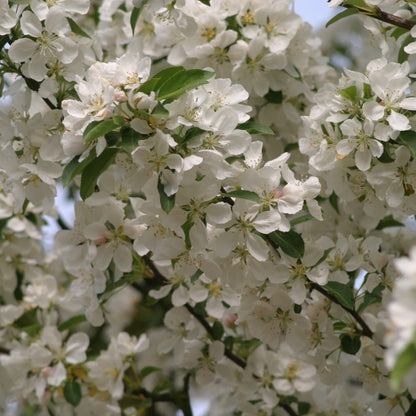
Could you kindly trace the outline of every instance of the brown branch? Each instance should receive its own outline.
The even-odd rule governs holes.
[[[363,335],[371,339],[373,339],[374,334],[367,324],[357,311],[342,305],[336,297],[325,290],[325,288],[314,282],[308,281],[312,289],[317,291],[333,302],[339,305],[355,319],[362,328],[362,335]],[[385,348],[382,344],[380,348]]]
[[[196,312],[192,306],[187,303],[184,306],[197,321],[203,326],[210,338],[210,339],[214,340],[215,338],[213,330],[210,325],[202,315]],[[159,271],[152,261],[149,254],[142,257],[145,263],[154,274],[154,279],[158,281],[159,284],[167,283],[168,281]],[[224,355],[230,360],[240,367],[240,368],[245,369],[247,365],[246,361],[235,354],[229,349],[225,347],[224,351]],[[298,416],[298,414],[293,410],[289,404],[283,402],[279,402],[278,406],[282,408],[291,416]],[[256,378],[255,374],[252,376]]]
[[[351,5],[345,4],[341,5],[346,8],[350,8],[358,10],[362,14],[374,18],[383,22],[389,24],[406,29],[410,31],[416,24],[416,22],[382,11],[378,6],[367,6],[366,8],[362,8],[358,6]]]
[[[211,339],[215,339],[212,327],[209,324],[202,315],[198,314],[189,304],[185,304],[186,309],[191,313],[191,315],[195,317],[198,321],[204,328],[208,334]],[[224,354],[224,355],[236,364],[243,369],[245,369],[247,365],[246,361],[242,359],[236,355],[230,350],[226,348],[225,347]]]

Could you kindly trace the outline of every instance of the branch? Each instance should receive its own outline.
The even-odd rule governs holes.
[[[185,304],[186,309],[197,319],[204,328],[208,334],[211,339],[215,339],[214,334],[212,328],[202,315],[198,314],[189,304]],[[245,369],[247,364],[245,360],[242,359],[236,355],[230,350],[226,348],[225,347],[224,354],[224,355],[236,364],[243,369]]]
[[[326,291],[325,288],[316,283],[312,282],[309,279],[310,287],[319,292],[333,302],[337,304],[343,308],[347,312],[354,317],[357,322],[358,322],[362,329],[362,335],[372,339],[374,335],[372,331],[363,319],[358,312],[343,305],[339,301],[336,297]]]
[[[192,306],[187,303],[183,306],[189,311],[191,315],[195,317],[198,321],[204,328],[211,339],[215,339],[213,329],[204,317],[200,314],[196,312]],[[161,283],[169,282],[158,270],[152,261],[148,254],[142,258],[147,266],[151,269],[154,274],[154,278]],[[225,347],[224,351],[224,355],[238,366],[243,369],[245,369],[247,365],[246,361],[235,354],[229,349]],[[283,402],[279,402],[278,406],[282,408],[291,416],[298,416],[298,414],[293,410],[289,404]],[[183,409],[185,416],[188,416],[188,414],[186,414],[184,409]],[[252,376],[256,378],[255,374]],[[192,416],[190,413],[189,416]]]
[[[411,30],[416,24],[416,22],[403,18],[397,16],[383,11],[377,6],[370,6],[362,7],[350,4],[342,4],[343,7],[348,8],[356,9],[362,14],[369,16],[386,23],[409,30]]]
[[[19,71],[19,75],[25,80],[26,84],[30,90],[37,92],[39,90],[40,86],[40,82],[39,82],[27,77],[20,72],[22,71]],[[53,110],[58,109],[60,108],[56,106],[47,98],[42,97],[43,101],[48,105],[48,107]]]

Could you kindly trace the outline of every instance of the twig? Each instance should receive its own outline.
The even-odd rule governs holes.
[[[357,322],[358,322],[362,329],[362,335],[372,339],[374,335],[372,331],[363,319],[358,312],[343,305],[339,301],[336,297],[326,291],[325,288],[316,283],[309,281],[310,287],[315,290],[319,292],[333,302],[337,304],[343,308],[347,312],[354,317]]]
[[[358,10],[360,13],[365,15],[395,26],[410,30],[416,25],[416,22],[382,11],[378,6],[367,6],[369,8],[363,9],[358,6],[351,5],[345,4],[341,5],[346,8],[350,8]]]
[[[185,304],[186,309],[193,315],[204,328],[210,337],[211,339],[215,339],[214,334],[212,328],[202,315],[198,314],[189,304]],[[224,354],[224,355],[240,367],[244,369],[246,368],[247,363],[242,359],[236,355],[230,350],[226,348],[225,347]]]
[[[191,315],[195,317],[199,323],[203,326],[206,331],[211,339],[215,339],[213,330],[212,328],[203,316],[196,312],[192,306],[187,303],[183,306],[189,311]],[[159,272],[157,268],[152,261],[149,255],[147,255],[142,258],[144,259],[146,265],[151,269],[154,274],[154,278],[161,283],[165,283],[169,281]],[[230,349],[226,348],[224,350],[224,355],[233,362],[241,368],[245,369],[248,363],[243,359],[234,354]],[[293,410],[289,404],[283,402],[279,402],[278,406],[282,408],[291,416],[298,416],[298,414]],[[189,416],[186,413],[185,416]]]

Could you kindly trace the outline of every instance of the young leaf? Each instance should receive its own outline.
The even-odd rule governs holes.
[[[87,158],[85,158],[82,162],[78,163],[79,155],[75,156],[65,167],[63,171],[61,180],[63,186],[67,186],[77,174],[81,173],[84,168],[88,163],[95,158],[96,154],[94,148],[89,154]]]
[[[62,332],[63,331],[86,321],[86,316],[83,314],[79,315],[77,315],[70,318],[63,322],[58,326],[58,330]]]
[[[181,71],[176,73],[160,86],[158,97],[160,100],[164,100],[168,99],[171,100],[179,97],[189,90],[195,88],[199,86],[207,83],[210,78],[214,75],[214,72],[197,69],[190,69],[192,70]]]
[[[357,91],[357,87],[354,85],[351,86],[344,89],[338,90],[338,94],[342,96],[344,98],[350,101],[355,101],[357,97],[358,92]]]
[[[249,121],[238,125],[236,128],[242,130],[246,130],[248,133],[253,134],[274,135],[275,135],[274,131],[270,128],[267,126],[257,122],[253,121]]]
[[[112,119],[106,119],[104,120],[91,122],[86,128],[83,135],[83,144],[87,144],[101,137],[115,129],[121,126],[118,124],[119,120],[116,122]]]
[[[339,282],[333,281],[329,281],[324,287],[327,291],[337,299],[341,306],[353,310],[355,304],[354,293],[352,288],[346,285]]]
[[[132,30],[133,36],[134,34],[134,33],[137,21],[140,15],[143,8],[148,2],[150,0],[140,0],[138,3],[139,3],[137,8],[137,4],[136,2],[136,7],[133,8],[130,18],[130,25]]]
[[[91,39],[91,37],[71,18],[67,17],[67,20],[71,29],[72,32],[80,36],[85,37]]]
[[[135,28],[140,14],[140,8],[136,7],[134,7],[131,13],[130,20],[130,24],[133,35],[134,35]]]
[[[342,19],[351,15],[358,14],[359,12],[358,10],[354,8],[350,8],[343,11],[332,18],[326,23],[325,28],[327,28],[334,23]]]
[[[390,383],[393,390],[397,392],[400,386],[403,379],[410,369],[415,365],[416,361],[416,347],[414,343],[411,343],[400,353],[390,374]]]
[[[144,92],[142,93],[149,94],[153,91],[158,91],[162,85],[174,75],[180,72],[185,72],[185,68],[181,66],[177,66],[173,67],[169,67],[162,70],[155,74],[155,75],[140,86],[139,91]]]
[[[190,238],[190,231],[194,223],[192,219],[193,218],[189,218],[181,227],[184,232],[185,236],[185,245],[187,249],[190,249],[192,246]]]
[[[401,44],[398,54],[398,58],[397,59],[398,63],[401,63],[406,62],[409,56],[404,50],[406,46],[413,42],[414,38],[410,35],[408,35],[403,41]]]
[[[65,383],[63,388],[64,396],[67,402],[75,407],[79,404],[82,398],[82,395],[81,386],[78,382],[70,380],[67,380]]]
[[[329,200],[329,201],[334,210],[339,214],[340,214],[338,203],[338,197],[334,192],[330,195]]]
[[[413,130],[409,130],[407,131],[402,131],[396,140],[397,140],[397,142],[406,146],[407,146],[412,156],[412,157],[416,159],[416,132],[412,131]]]
[[[167,195],[164,190],[164,185],[162,184],[160,176],[159,177],[157,187],[159,193],[160,201],[161,206],[164,212],[168,213],[174,208],[175,204],[175,200],[176,194],[170,195],[172,196],[167,196]]]
[[[271,89],[270,88],[268,92],[264,97],[268,102],[272,103],[279,104],[283,102],[283,95],[282,91],[275,91]]]
[[[122,147],[128,151],[131,151],[137,148],[140,134],[130,127],[126,127],[122,129],[121,130],[121,143]]]
[[[343,334],[340,336],[341,346],[341,350],[346,353],[354,355],[358,352],[361,346],[360,336],[352,336],[349,334]]]
[[[261,203],[261,200],[259,196],[255,192],[246,190],[233,190],[235,191],[230,191],[224,194],[224,196],[237,198],[249,200],[257,203]]]
[[[152,366],[146,366],[141,370],[139,374],[142,379],[154,372],[162,370],[158,367]]]
[[[301,235],[292,230],[288,232],[274,231],[266,236],[266,240],[272,243],[275,248],[280,247],[284,253],[290,256],[295,258],[299,258],[303,257],[304,253],[304,242]]]
[[[212,332],[214,340],[221,340],[222,337],[224,333],[224,328],[220,321],[218,321],[216,320],[213,325],[212,328]]]
[[[342,5],[342,6],[347,7],[347,6],[351,7],[355,7],[361,12],[372,14],[376,12],[379,9],[375,6],[372,6],[367,4],[365,0],[345,0]]]
[[[404,224],[396,220],[391,216],[393,215],[389,215],[381,220],[380,221],[375,229],[377,230],[381,230],[385,228],[394,227],[402,227],[405,225]]]
[[[364,310],[369,306],[376,303],[381,303],[382,299],[382,293],[385,287],[381,284],[374,288],[372,292],[368,292],[368,291],[365,292],[363,300],[358,309],[358,313],[360,313]]]
[[[84,169],[81,176],[80,195],[83,200],[89,197],[94,191],[95,186],[99,176],[112,164],[117,153],[120,150],[116,148],[106,148],[101,154],[90,162]]]

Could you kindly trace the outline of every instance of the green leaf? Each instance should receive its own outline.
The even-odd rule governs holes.
[[[293,218],[290,222],[291,227],[314,219],[314,218],[311,214],[307,213],[307,214],[299,216],[300,217]]]
[[[326,23],[325,28],[327,28],[334,23],[342,19],[351,15],[358,14],[359,12],[358,10],[354,8],[350,8],[343,11],[332,18]]]
[[[301,235],[292,230],[288,232],[275,231],[265,236],[267,240],[276,248],[280,247],[284,253],[290,256],[295,258],[299,258],[303,257],[304,253],[304,242]]]
[[[326,249],[321,257],[313,267],[315,267],[319,265],[320,264],[325,261],[330,253],[335,247],[331,247],[327,249]]]
[[[342,5],[342,6],[346,7],[349,6],[356,7],[359,11],[367,13],[371,13],[371,14],[376,12],[378,8],[375,6],[371,6],[367,4],[364,0],[345,0]]]
[[[191,282],[194,283],[198,280],[198,279],[203,273],[204,272],[200,269],[198,269],[190,278]]]
[[[67,20],[71,29],[72,32],[80,36],[85,37],[91,39],[91,37],[71,18],[67,17]]]
[[[298,404],[298,412],[299,416],[308,415],[311,407],[310,403],[301,401]]]
[[[390,37],[392,37],[397,40],[398,39],[404,34],[409,32],[409,30],[401,27],[397,27],[390,33]]]
[[[160,369],[159,367],[151,366],[146,366],[141,370],[139,374],[141,379],[142,379],[154,372],[159,371],[160,371]]]
[[[95,149],[92,149],[87,158],[85,158],[82,162],[78,163],[80,156],[78,155],[73,158],[65,167],[63,171],[62,178],[61,178],[63,186],[67,186],[77,174],[81,173],[85,166],[87,166],[96,156]]]
[[[343,307],[353,310],[355,305],[354,293],[352,288],[346,285],[339,282],[332,281],[327,283],[324,287],[330,294],[334,296]]]
[[[224,333],[224,328],[220,321],[216,320],[213,325],[212,328],[212,333],[214,340],[221,340],[222,337]]]
[[[279,104],[283,102],[283,96],[282,91],[276,91],[269,89],[268,93],[263,97],[269,102],[272,103]]]
[[[35,323],[37,324],[34,324],[26,326],[20,328],[19,327],[20,331],[26,332],[30,337],[33,337],[40,333],[40,332],[43,327],[41,324]]]
[[[214,72],[197,69],[191,69],[184,71],[180,71],[175,74],[163,83],[160,87],[158,97],[159,100],[164,100],[168,99],[171,100],[179,97],[189,90],[195,88],[199,86],[207,83],[210,78],[214,76]]]
[[[143,8],[149,0],[141,0],[140,3],[139,7],[134,7],[131,14],[130,19],[130,24],[133,35],[134,35],[135,28],[139,17]]]
[[[236,129],[246,130],[248,133],[253,134],[274,135],[275,135],[274,131],[270,128],[267,126],[257,122],[253,121],[249,121],[244,123],[237,125]]]
[[[156,394],[160,392],[168,389],[172,387],[172,382],[168,380],[163,380],[156,384],[156,385],[152,392],[154,394]]]
[[[258,195],[258,194],[252,191],[244,190],[235,190],[222,194],[227,197],[232,197],[236,198],[249,200],[257,203],[261,203],[261,199]]]
[[[140,134],[130,127],[125,127],[121,129],[121,143],[122,147],[128,151],[131,151],[137,148]]]
[[[299,144],[297,143],[289,143],[287,144],[286,144],[283,150],[284,152],[288,152],[290,153],[299,149]]]
[[[355,101],[357,97],[358,92],[357,91],[357,87],[354,85],[351,86],[337,91],[339,95],[340,95],[344,98],[350,101]]]
[[[349,334],[342,334],[340,337],[341,346],[341,350],[346,353],[353,355],[355,355],[359,350],[361,346],[360,336],[352,336]]]
[[[388,142],[384,142],[383,145],[383,151],[382,155],[377,159],[382,163],[390,163],[394,162],[394,160],[391,156],[390,149],[390,143]]]
[[[62,332],[63,331],[81,323],[86,322],[86,318],[85,315],[81,314],[72,317],[63,322],[58,326],[58,330]]]
[[[163,83],[164,83],[174,75],[177,73],[186,71],[185,68],[181,66],[176,66],[174,67],[169,67],[162,70],[155,74],[155,75],[140,86],[139,91],[140,91],[146,94],[150,94],[153,91],[157,92]]]
[[[382,293],[385,287],[381,284],[374,288],[372,292],[370,292],[366,291],[364,295],[363,300],[358,309],[358,313],[360,313],[364,310],[369,306],[376,303],[381,303],[382,299]]]
[[[159,175],[157,187],[159,193],[160,201],[161,206],[164,212],[168,213],[174,208],[175,204],[176,193],[172,195],[168,197],[164,190],[164,186],[161,181],[161,177]]]
[[[376,228],[376,230],[381,230],[385,228],[394,227],[402,227],[405,225],[404,224],[396,220],[391,216],[393,215],[390,215],[380,220]]]
[[[120,126],[115,123],[113,119],[106,119],[104,120],[91,122],[86,128],[83,135],[83,144],[87,144],[97,139],[114,130]]]
[[[192,219],[193,218],[188,218],[187,220],[181,227],[184,232],[185,238],[185,244],[187,249],[190,249],[192,246],[190,238],[190,231],[194,223]]]
[[[112,164],[119,149],[115,148],[106,148],[100,155],[92,160],[84,169],[81,176],[80,193],[81,198],[84,200],[90,196],[94,192],[95,186],[100,175]]]
[[[191,127],[191,128],[187,130],[184,136],[180,142],[180,144],[185,143],[200,135],[207,132],[197,127]]]
[[[134,35],[134,33],[137,21],[140,15],[140,8],[134,7],[131,13],[130,20],[130,24],[133,35]]]
[[[82,398],[82,395],[81,386],[78,382],[70,380],[67,380],[64,385],[63,392],[64,392],[64,396],[67,402],[75,407],[79,404]]]
[[[408,35],[403,41],[399,50],[397,59],[398,63],[402,63],[408,60],[409,55],[405,52],[404,48],[408,45],[414,40],[412,36],[410,35]]]
[[[402,131],[396,140],[397,142],[406,146],[407,146],[413,158],[416,159],[416,132],[414,131],[409,130],[407,131]]]
[[[329,201],[331,205],[337,213],[337,214],[341,215],[340,214],[338,203],[338,197],[334,192],[330,195],[329,200]]]
[[[411,368],[415,365],[416,361],[416,347],[414,343],[411,343],[400,353],[390,374],[390,383],[393,390],[397,392],[399,389],[402,381],[405,376]]]

